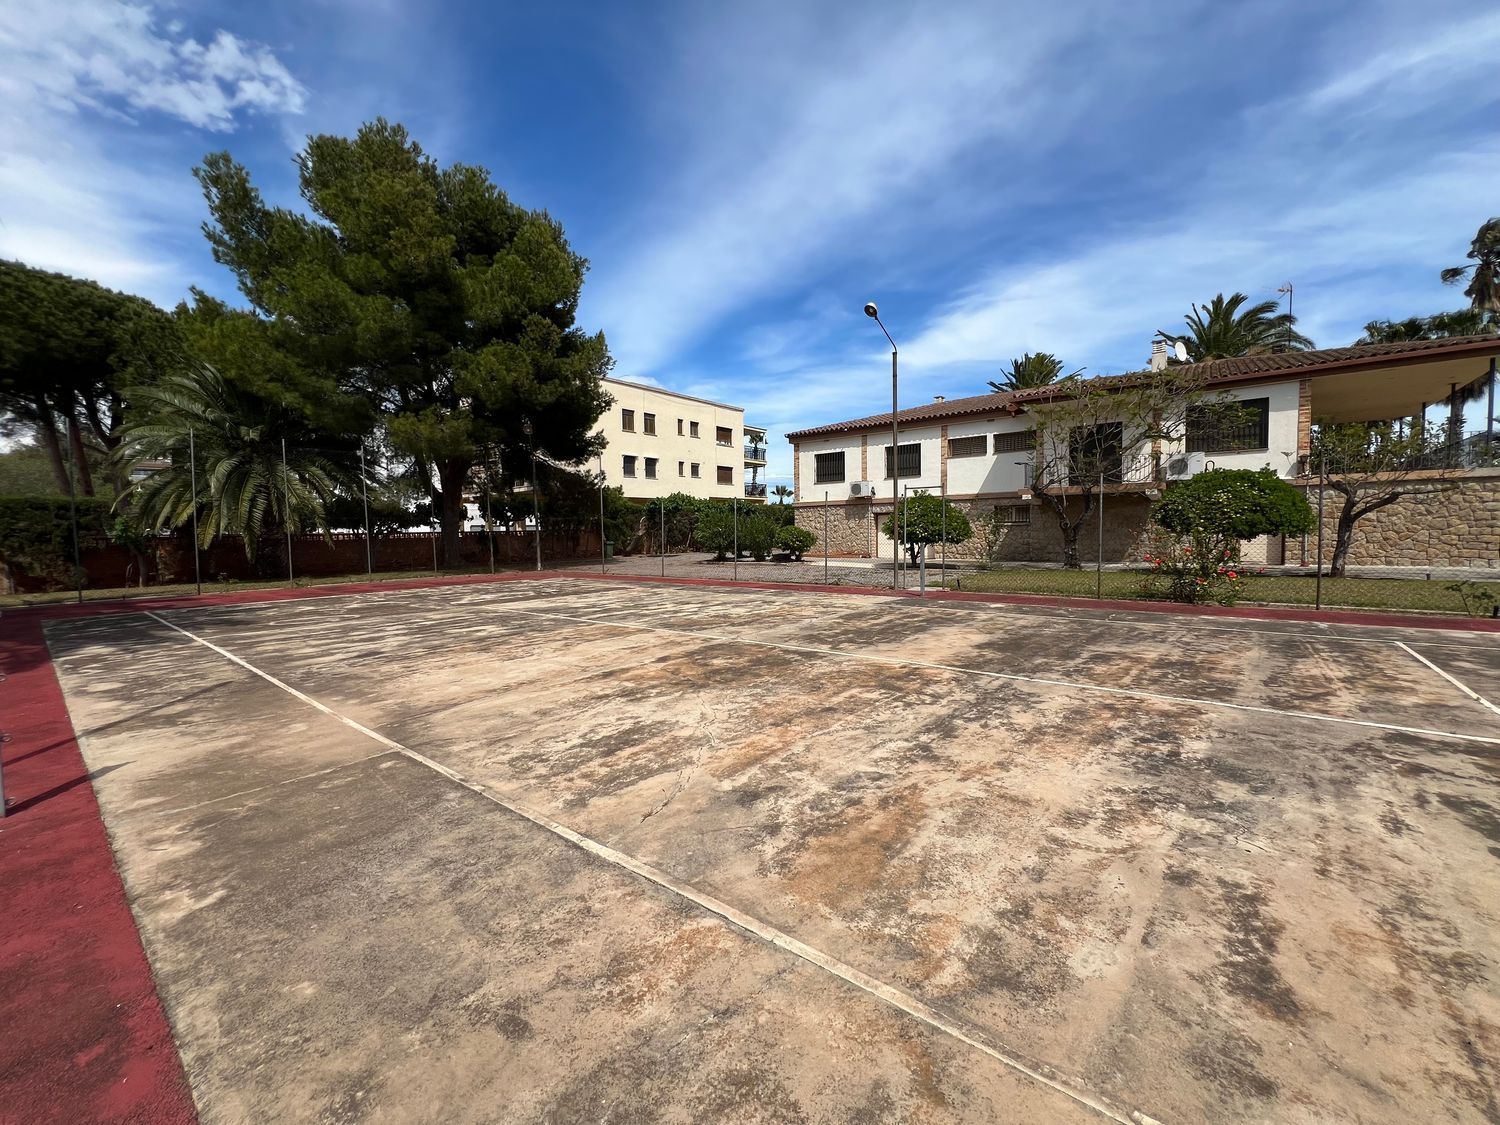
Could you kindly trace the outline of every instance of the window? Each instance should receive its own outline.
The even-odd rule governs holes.
[[[1221,453],[1266,450],[1269,445],[1269,397],[1224,403],[1190,405],[1187,411],[1186,446],[1188,452]]]
[[[630,409],[622,409],[621,414],[621,427],[624,432],[635,432],[635,412]]]
[[[733,485],[733,470],[731,467],[719,466],[717,470],[717,482],[722,485]]]
[[[998,505],[995,510],[997,522],[1005,526],[1018,525],[1025,525],[1031,522],[1031,508],[1027,505]]]
[[[988,443],[986,435],[977,435],[953,438],[949,438],[949,458],[957,458],[981,456],[986,455]]]
[[[690,474],[692,478],[696,479],[700,478],[700,463],[692,463],[690,466]]]
[[[720,445],[733,445],[733,432],[731,428],[727,427],[716,427],[716,443]]]
[[[689,421],[689,436],[692,438],[697,438],[700,436],[699,429],[699,421]]]
[[[1123,424],[1118,421],[1091,426],[1077,427],[1070,430],[1068,441],[1069,467],[1069,484],[1078,485],[1097,483],[1102,475],[1106,482],[1120,483],[1123,478]]]
[[[684,477],[686,474],[686,463],[680,460],[677,464],[679,477]]]
[[[623,455],[623,475],[627,477],[636,477],[636,469],[637,457],[633,455]]]
[[[679,437],[684,435],[685,420],[681,418],[677,418],[677,433]]]
[[[920,443],[904,444],[899,447],[899,477],[916,477],[921,475],[921,448]],[[887,446],[884,450],[885,454],[885,479],[891,479],[892,473],[891,447]]]
[[[1003,433],[994,434],[993,448],[994,454],[1025,452],[1032,451],[1035,447],[1035,430],[1026,430]]]
[[[656,432],[656,416],[652,413],[645,413],[643,416],[643,434],[655,436]]]
[[[842,483],[845,479],[845,451],[832,452],[815,454],[815,483],[819,484],[834,483]]]
[[[658,458],[648,457],[645,460],[645,479],[657,479]]]

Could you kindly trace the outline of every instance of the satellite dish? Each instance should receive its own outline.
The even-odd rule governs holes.
[[[1188,353],[1184,343],[1180,340],[1174,341],[1174,351],[1177,359],[1182,362],[1188,361]]]

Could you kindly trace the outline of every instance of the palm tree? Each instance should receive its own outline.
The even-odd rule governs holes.
[[[1365,326],[1363,335],[1355,341],[1356,345],[1435,339],[1456,336],[1481,335],[1494,332],[1496,318],[1486,311],[1474,307],[1429,315],[1410,317],[1399,320],[1374,320]]]
[[[128,492],[132,515],[144,528],[180,527],[189,523],[197,507],[200,546],[205,547],[219,535],[242,535],[247,557],[254,559],[261,536],[312,523],[327,534],[326,508],[349,477],[343,465],[312,445],[313,435],[297,413],[231,383],[209,365],[196,365],[141,388],[132,396],[132,413],[120,432],[122,440],[116,455],[125,472],[147,460],[169,462]],[[194,455],[194,468],[189,465],[190,429]]]
[[[1033,354],[1028,352],[1019,358],[1013,358],[1008,369],[1003,372],[1000,381],[990,381],[989,386],[996,392],[1003,393],[1049,385],[1061,378],[1063,364],[1054,354],[1042,352]],[[1076,376],[1082,372],[1081,368],[1068,377]]]
[[[771,490],[772,495],[777,498],[779,504],[785,504],[787,500],[793,496],[793,490],[787,486],[783,485],[776,485]]]
[[[1441,280],[1447,284],[1456,284],[1470,274],[1469,283],[1464,292],[1470,299],[1472,308],[1500,314],[1500,216],[1488,220],[1479,227],[1466,257],[1473,260],[1473,264],[1447,268],[1441,271]]]
[[[1157,335],[1170,344],[1183,343],[1190,361],[1194,362],[1281,351],[1308,350],[1314,347],[1313,341],[1295,330],[1296,319],[1291,313],[1278,313],[1278,302],[1266,300],[1240,310],[1249,299],[1247,295],[1236,292],[1226,299],[1221,292],[1203,307],[1193,304],[1191,313],[1184,318],[1188,329],[1187,334],[1177,335],[1159,331]]]

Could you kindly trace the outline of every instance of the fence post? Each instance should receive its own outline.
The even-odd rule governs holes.
[[[732,501],[733,523],[733,578],[737,580],[738,572],[738,497],[733,497]]]
[[[196,485],[195,450],[194,432],[190,424],[188,428],[189,444],[190,481],[192,500],[191,512],[192,518],[192,537],[196,593],[201,596],[201,578],[198,523],[197,514],[198,509]]]
[[[665,507],[664,498],[658,498],[659,510],[659,516],[661,567],[661,576],[666,577],[666,552],[665,529]]]
[[[434,577],[438,577],[438,550],[437,546],[440,530],[434,530],[431,540],[433,563],[433,571]]]
[[[70,518],[75,566],[75,583],[78,604],[83,604],[83,577],[76,508],[76,488],[75,484],[77,449],[81,444],[81,439],[74,441],[76,421],[70,414],[67,425],[66,438],[69,449],[69,484]]]
[[[1326,452],[1320,462],[1318,511],[1317,515],[1318,525],[1316,551],[1315,609],[1321,609],[1322,562],[1324,538],[1324,495],[1326,491]]]
[[[486,465],[484,478],[485,486],[484,501],[485,505],[484,524],[489,553],[490,571],[493,576],[496,572],[492,518],[492,507],[489,484],[488,465]]]
[[[285,514],[286,541],[287,547],[287,565],[289,586],[294,584],[294,578],[292,556],[292,536],[291,525],[292,513],[289,472],[287,464],[286,444],[284,436],[281,440],[283,471],[284,494],[286,507]]]
[[[941,573],[940,580],[942,587],[946,589],[946,510],[947,506],[946,495],[946,479],[940,481],[941,521],[940,558]]]
[[[368,500],[367,474],[364,445],[361,439],[360,450],[360,465],[364,514],[364,531],[367,559],[367,577],[373,577],[373,562]]]
[[[824,518],[823,540],[824,546],[824,584],[828,585],[829,575],[829,542],[828,538],[829,530],[829,492],[825,489],[825,504],[823,512]]]
[[[1096,559],[1096,598],[1102,599],[1102,576],[1104,533],[1104,474],[1101,470],[1099,493],[1099,510]]]
[[[601,559],[601,574],[607,574],[606,542],[605,535],[605,478],[602,453],[599,458],[600,470],[599,499],[599,528]]]

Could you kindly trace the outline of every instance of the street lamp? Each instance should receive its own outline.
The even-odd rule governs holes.
[[[531,464],[535,554],[535,570],[542,571],[542,560],[540,534],[540,499],[537,481],[536,455],[535,446],[532,440],[534,429],[530,418],[523,418],[522,431],[528,442]]]
[[[895,543],[896,533],[898,529],[899,481],[898,372],[898,350],[895,342],[881,320],[875,303],[869,302],[864,305],[864,313],[876,322],[892,346],[892,404],[891,427],[892,440],[891,451],[893,510],[892,514],[893,548],[893,589],[901,588],[899,555],[900,545]]]

